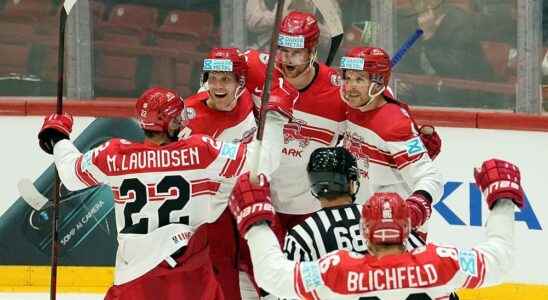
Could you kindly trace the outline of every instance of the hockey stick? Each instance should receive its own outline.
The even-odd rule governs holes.
[[[57,274],[58,257],[60,245],[59,244],[58,224],[59,216],[59,195],[60,179],[56,169],[54,193],[52,211],[52,228],[51,267],[50,290],[50,300],[56,300]],[[65,0],[61,9],[60,15],[59,26],[58,64],[57,100],[57,106],[56,110],[57,114],[63,114],[64,71],[64,61],[65,39],[65,32],[66,22],[69,14],[77,0]]]
[[[40,210],[46,206],[49,202],[48,198],[38,191],[38,190],[31,180],[27,178],[23,178],[18,182],[17,187],[20,195],[25,202],[35,210]]]
[[[423,30],[419,28],[409,37],[393,56],[390,63],[391,68],[394,68],[399,62],[407,52],[416,42],[422,35],[423,34]]]
[[[268,103],[270,95],[270,89],[273,77],[274,63],[278,46],[279,27],[281,22],[284,5],[285,0],[278,0],[275,17],[274,29],[272,33],[269,56],[268,61],[266,73],[266,77],[263,89],[263,93],[261,99],[260,115],[257,133],[257,140],[262,141],[264,132],[264,128],[266,119],[266,113],[265,109]]]
[[[331,38],[330,48],[325,64],[330,66],[333,61],[338,50],[342,42],[344,34],[343,26],[341,18],[337,14],[338,9],[335,5],[334,1],[330,0],[313,0],[313,2],[325,20],[325,24],[329,30]]]

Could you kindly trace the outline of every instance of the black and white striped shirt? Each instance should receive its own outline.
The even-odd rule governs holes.
[[[360,222],[361,216],[361,205],[353,204],[321,209],[309,217],[302,223],[289,230],[285,238],[284,247],[284,252],[288,259],[299,261],[313,261],[330,252],[345,248],[358,253],[367,254],[367,247],[365,239],[362,234]],[[408,241],[406,245],[408,249],[413,249],[425,245],[425,242],[417,233],[413,232],[409,235]]]

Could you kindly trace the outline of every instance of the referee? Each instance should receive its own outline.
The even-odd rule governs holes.
[[[289,230],[284,240],[284,252],[289,260],[312,261],[317,259],[323,255],[332,251],[345,248],[357,253],[367,254],[367,246],[362,234],[360,222],[361,216],[361,208],[359,204],[354,204],[355,196],[359,188],[357,163],[352,154],[342,147],[333,147],[329,148],[319,148],[312,153],[307,168],[312,193],[320,202],[322,209],[314,213],[303,222]],[[413,232],[409,236],[407,246],[411,249],[425,245],[425,241]]]
[[[318,148],[312,153],[307,166],[307,170],[313,196],[319,200],[322,208],[307,218],[304,222],[293,227],[286,235],[284,243],[284,253],[288,259],[299,261],[313,261],[330,252],[345,248],[355,253],[367,254],[367,246],[361,230],[361,206],[354,203],[359,186],[357,163],[352,154],[342,147]],[[426,245],[425,235],[412,230],[405,246],[410,250]],[[411,299],[416,300],[431,299],[422,294],[417,294]],[[449,300],[458,300],[459,296],[455,293],[451,293]]]

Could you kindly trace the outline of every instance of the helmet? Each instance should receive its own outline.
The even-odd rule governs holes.
[[[323,197],[330,197],[349,194],[354,198],[356,192],[350,192],[349,187],[351,182],[355,182],[359,185],[357,162],[353,155],[347,149],[340,147],[333,147],[329,148],[317,148],[311,155],[307,167],[307,171],[311,187],[311,192],[316,198]]]
[[[346,55],[341,58],[340,68],[343,70],[354,70],[365,71],[370,75],[370,80],[385,87],[388,85],[391,73],[390,61],[390,57],[382,48],[370,47],[354,47],[347,51]]]
[[[208,55],[208,58],[204,60],[202,68],[203,74],[203,82],[206,83],[209,71],[222,71],[233,72],[240,84],[240,85],[245,86],[248,71],[248,67],[244,57],[237,48],[213,48]]]
[[[160,87],[153,87],[145,91],[136,102],[136,106],[137,118],[141,127],[145,130],[159,132],[167,132],[169,124],[173,119],[179,116],[184,107],[183,99],[175,91]]]
[[[373,244],[390,245],[402,244],[406,240],[410,230],[410,219],[407,204],[397,193],[389,192],[391,193],[376,193],[363,205],[362,212],[363,231],[367,234],[366,238]]]
[[[305,48],[311,50],[318,46],[320,33],[316,17],[312,14],[306,12],[292,11],[282,20],[279,32],[278,45],[283,47],[296,48]]]

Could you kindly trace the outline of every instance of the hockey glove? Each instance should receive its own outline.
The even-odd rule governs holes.
[[[65,113],[61,115],[57,114],[51,114],[45,118],[41,129],[38,135],[39,143],[40,147],[48,154],[53,154],[53,148],[57,142],[63,139],[69,139],[70,134],[72,130],[73,122],[73,117],[69,114]]]
[[[519,168],[511,163],[497,159],[489,159],[491,160],[484,161],[481,167],[474,170],[474,174],[476,185],[481,189],[489,207],[491,209],[498,199],[505,198],[511,199],[519,208],[523,207],[524,193],[520,182],[521,178]]]
[[[433,161],[441,151],[442,142],[440,137],[432,125],[422,125],[419,130],[419,135],[423,143],[427,150],[429,156]]]
[[[432,201],[420,192],[415,192],[408,198],[406,200],[411,221],[411,227],[414,229],[421,226],[428,220],[431,215],[432,209],[431,207]]]
[[[298,91],[290,84],[280,77],[274,80],[269,99],[268,103],[265,108],[266,112],[270,111],[274,111],[278,112],[284,116],[291,120],[293,115],[293,106],[299,95]]]
[[[264,221],[268,221],[271,225],[275,218],[275,212],[272,205],[270,195],[270,185],[265,175],[260,173],[258,177],[259,183],[257,184],[253,183],[250,178],[250,172],[246,172],[239,177],[231,193],[229,201],[229,206],[230,210],[236,219],[238,229],[241,235],[244,236],[250,227],[255,224]]]

